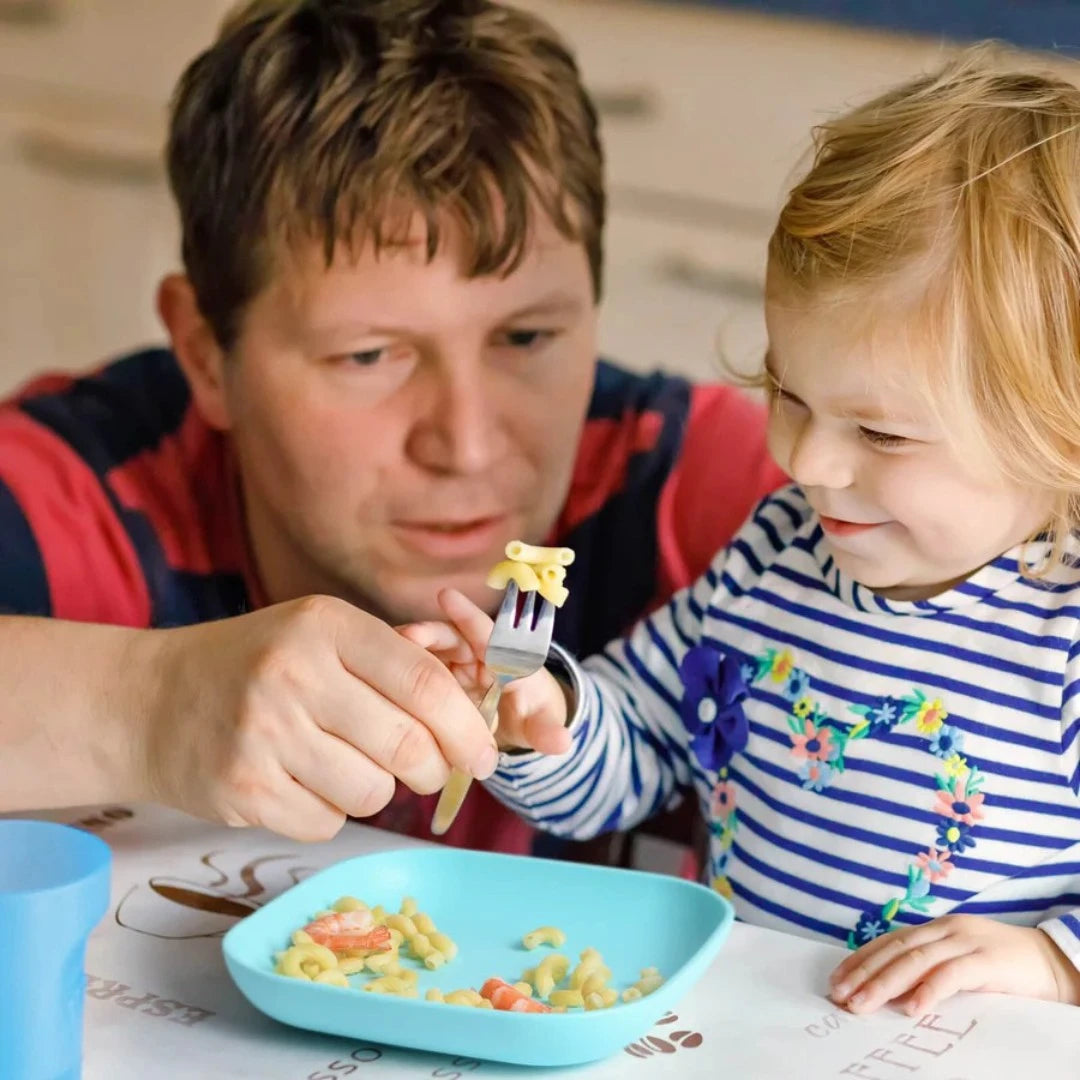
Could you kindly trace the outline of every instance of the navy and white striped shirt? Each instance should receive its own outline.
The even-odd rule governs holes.
[[[842,575],[831,559],[818,521],[797,487],[767,498],[703,578],[584,666],[585,684],[570,755],[505,757],[490,785],[495,794],[545,830],[580,838],[637,824],[693,789],[712,830],[709,877],[746,921],[859,945],[890,928],[953,913],[976,913],[1042,928],[1080,966],[1080,572],[1072,559],[1042,583],[1020,574],[1019,549],[1002,556],[956,587],[928,601],[889,601]]]

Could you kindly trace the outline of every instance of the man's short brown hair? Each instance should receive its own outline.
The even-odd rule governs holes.
[[[268,282],[273,254],[300,240],[321,241],[328,263],[339,244],[394,245],[412,213],[426,220],[428,258],[435,256],[448,215],[463,232],[469,275],[506,273],[518,266],[529,238],[531,206],[538,205],[565,237],[585,244],[598,298],[605,203],[597,119],[570,51],[555,32],[538,17],[490,0],[248,0],[225,19],[215,43],[188,66],[173,97],[167,155],[171,186],[180,210],[184,263],[203,313],[225,349],[236,340],[245,306]]]

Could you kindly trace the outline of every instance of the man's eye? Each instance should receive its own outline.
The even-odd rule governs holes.
[[[532,330],[522,329],[505,331],[502,336],[503,342],[511,348],[524,349],[530,349],[551,339],[554,335],[554,331],[544,330]]]
[[[897,447],[910,441],[906,437],[881,432],[863,427],[859,427],[859,431],[861,436],[869,442],[876,446],[883,447]]]
[[[386,351],[383,347],[355,352],[349,354],[349,360],[357,366],[366,367],[372,366],[378,362],[383,356]]]

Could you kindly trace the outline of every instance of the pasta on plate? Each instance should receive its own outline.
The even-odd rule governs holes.
[[[458,945],[411,896],[403,899],[397,912],[388,912],[380,905],[370,906],[354,896],[344,896],[293,933],[290,945],[275,955],[275,972],[286,977],[370,993],[419,998],[421,972],[438,970],[459,956]],[[434,986],[425,991],[423,1000],[450,1005],[503,1011],[549,1013],[610,1008],[619,1001],[635,1001],[657,989],[664,980],[656,968],[644,969],[638,981],[621,992],[611,984],[612,972],[596,949],[585,948],[574,965],[567,955],[551,951],[513,983],[494,975],[479,989],[464,987],[446,992]],[[546,945],[556,949],[566,945],[566,934],[556,926],[541,926],[522,935],[522,947],[530,952]],[[361,975],[366,979],[357,985],[348,980]]]

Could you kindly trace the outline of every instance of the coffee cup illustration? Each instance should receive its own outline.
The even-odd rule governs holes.
[[[209,852],[198,861],[206,872],[187,878],[161,874],[131,888],[118,904],[115,917],[118,925],[134,932],[165,939],[209,938],[222,936],[232,925],[313,872],[313,868],[297,865],[297,857],[293,853],[261,855],[240,864],[240,856]]]

